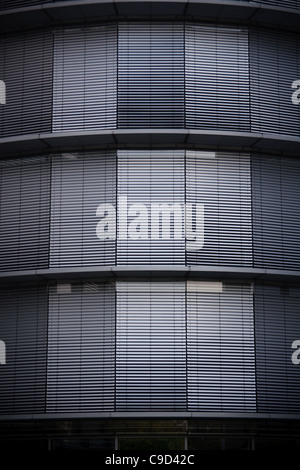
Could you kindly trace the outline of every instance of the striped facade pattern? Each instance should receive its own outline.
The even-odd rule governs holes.
[[[292,84],[300,75],[299,51],[300,43],[299,34],[261,29],[254,27],[209,26],[201,23],[185,22],[120,22],[74,29],[70,27],[32,32],[4,35],[1,40],[0,64],[3,71],[1,78],[7,85],[7,105],[1,108],[1,136],[47,132],[97,131],[102,129],[161,128],[212,129],[226,131],[265,132],[300,136],[300,119],[299,108],[292,103]]]
[[[220,266],[291,270],[300,271],[300,246],[298,236],[300,225],[299,207],[300,201],[300,165],[296,158],[253,154],[180,150],[120,150],[102,152],[68,153],[28,158],[2,159],[0,163],[0,272],[17,271],[34,269],[139,265]],[[153,216],[155,207],[159,208],[156,220]],[[190,220],[192,231],[186,228]]]
[[[299,326],[300,288],[281,285],[238,283],[230,281],[132,282],[103,283],[94,281],[74,282],[61,281],[48,286],[8,287],[0,290],[1,306],[0,324],[2,337],[7,344],[7,365],[0,368],[1,383],[6,385],[0,389],[0,406],[1,414],[115,411],[157,411],[272,412],[292,413],[299,412],[299,376],[297,368],[292,362],[292,344]]]

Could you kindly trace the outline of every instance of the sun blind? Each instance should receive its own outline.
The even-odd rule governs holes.
[[[300,107],[292,103],[292,95],[295,90],[291,89],[294,81],[299,79],[300,75],[300,62],[299,58],[300,44],[300,34],[269,30],[252,29],[250,37],[250,66],[251,88],[251,130],[255,132],[259,131],[266,132],[286,134],[299,136],[300,132]]]
[[[248,29],[217,26],[211,26],[187,22],[185,40],[185,59],[186,77],[185,81],[186,99],[186,127],[190,128],[248,130],[250,125],[249,110],[249,81],[248,58]]]
[[[173,23],[123,22],[119,23],[118,66],[118,127],[123,128],[147,128],[152,127],[165,128],[184,127],[184,52],[183,23],[179,24]]]
[[[97,217],[97,207],[107,204],[115,205],[116,179],[116,160],[114,152],[97,152],[93,153],[65,153],[53,157],[52,170],[52,180],[51,199],[52,203],[51,222],[50,255],[50,267],[115,265],[115,240],[113,234],[110,238],[100,239],[97,235],[97,225],[102,218]],[[104,217],[105,212],[101,211]]]
[[[253,204],[254,261],[256,267],[276,269],[300,269],[300,242],[299,238],[300,226],[300,189],[299,185],[300,171],[300,160],[290,157],[267,157],[253,156],[252,166]]]
[[[187,250],[187,264],[235,266],[252,266],[252,236],[251,203],[250,156],[246,154],[226,154],[210,152],[186,151],[186,202],[190,204],[204,204],[204,242],[202,248],[194,250]]]
[[[46,288],[33,286],[15,287],[6,286],[0,289],[0,325],[1,339],[6,345],[6,364],[0,366],[0,414],[41,413],[45,412],[46,353],[47,335],[47,295]]]
[[[299,390],[300,384],[299,365],[292,363],[292,354],[297,350],[291,346],[295,340],[299,340],[300,322],[299,312],[300,304],[300,287],[269,286],[265,285],[257,285],[255,291],[255,308],[257,380],[258,412],[300,413],[300,401]]]
[[[54,49],[53,107],[53,131],[70,131],[115,128],[116,124],[117,40],[115,24],[106,24],[95,28],[59,30],[55,32]]]
[[[50,168],[49,157],[30,157],[22,159],[0,160],[0,270],[14,270],[44,268],[48,268],[48,261],[50,194]]]
[[[118,151],[118,237],[117,260],[118,264],[138,264],[142,265],[153,264],[184,264],[185,260],[184,215],[184,192],[185,188],[184,175],[184,151],[137,151]]]
[[[116,362],[117,366],[116,375],[116,385],[117,389],[116,406],[118,411],[133,410],[180,410],[186,408],[186,353],[185,318],[185,283],[154,282],[150,283],[139,282],[133,283],[117,282],[117,315]]]
[[[51,286],[49,294],[48,354],[47,395],[47,412],[79,412],[113,410],[114,404],[114,394],[115,328],[115,310],[114,299],[115,295],[113,285],[101,283],[87,282],[80,284],[70,284],[66,282]]]
[[[245,285],[214,282],[187,281],[187,333],[188,401],[190,410],[205,411],[237,411],[252,412],[256,410],[254,339],[253,307],[252,290],[250,285]]]
[[[52,82],[52,35],[50,31],[45,30],[41,32],[26,32],[3,36],[0,40],[0,66],[1,74],[0,79],[6,83],[6,106],[0,106],[0,137],[21,134],[30,134],[42,132],[51,132]]]

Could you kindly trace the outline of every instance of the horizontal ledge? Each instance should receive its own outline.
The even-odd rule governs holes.
[[[135,0],[72,0],[64,1],[1,11],[0,16],[0,26],[2,31],[16,30],[36,26],[40,27],[66,23],[86,22],[110,18],[140,18],[146,17],[181,18],[179,17],[212,21],[239,22],[300,30],[299,14],[300,10],[295,8],[272,5],[259,4],[253,1],[247,1],[221,0],[217,1],[189,0],[153,0],[149,1]]]
[[[176,148],[202,148],[253,151],[295,155],[300,156],[300,137],[283,134],[279,134],[252,132],[241,132],[194,129],[119,129],[115,130],[108,130],[48,133],[30,134],[0,138],[0,150],[1,158],[9,156],[16,156],[49,152],[91,150],[95,149],[120,147],[125,148],[161,147]]]
[[[152,418],[163,419],[165,418],[178,420],[183,419],[237,419],[260,420],[300,420],[300,414],[274,413],[242,412],[223,412],[173,411],[138,411],[134,412],[85,412],[79,413],[73,412],[29,414],[7,415],[0,416],[0,421],[12,421],[33,420],[37,421],[41,420],[68,419],[126,419],[154,419]]]
[[[171,265],[142,266],[128,265],[130,266],[106,267],[108,266],[88,267],[78,267],[43,269],[20,271],[0,272],[0,279],[1,283],[33,282],[42,281],[58,281],[63,280],[65,283],[68,280],[91,279],[110,282],[115,280],[124,281],[149,281],[153,280],[161,282],[166,281],[176,281],[213,279],[224,280],[254,281],[258,281],[299,283],[300,277],[300,271],[273,269],[231,267],[215,266],[193,266]]]

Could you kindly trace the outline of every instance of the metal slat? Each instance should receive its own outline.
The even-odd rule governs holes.
[[[84,29],[67,29],[56,31],[54,38],[54,59],[53,104],[53,132],[99,129],[108,129],[116,127],[116,95],[117,73],[117,33],[116,24],[108,24],[96,28]]]
[[[115,265],[115,239],[100,240],[97,236],[96,229],[99,219],[96,215],[97,207],[101,204],[110,204],[116,207],[116,158],[114,152],[97,152],[93,153],[85,153],[65,154],[53,157],[52,172],[51,207],[50,267],[85,266],[92,266]]]
[[[184,52],[183,23],[150,23],[146,22],[134,23],[121,22],[119,26],[118,67],[118,128],[147,128],[152,127],[165,128],[184,127]]]
[[[116,411],[145,410],[182,410],[186,408],[186,379],[185,330],[185,283],[136,283],[116,282],[117,300],[116,377]]]
[[[6,345],[6,365],[0,368],[0,414],[45,413],[46,357],[47,325],[47,292],[45,287],[18,287],[14,286],[0,289],[0,323],[1,339]]]
[[[253,156],[252,164],[253,224],[254,250],[254,264],[256,267],[300,270],[300,243],[299,239],[300,223],[299,207],[300,203],[300,190],[299,186],[300,170],[299,160],[287,157],[281,157],[277,156],[265,158],[258,156]]]
[[[69,292],[60,291],[59,286],[51,286],[49,293],[48,355],[47,380],[47,412],[80,412],[114,410],[115,346],[115,294],[113,285],[102,283],[85,283],[83,284],[69,284]]]
[[[185,79],[186,99],[186,128],[219,129],[227,130],[231,129],[247,131],[250,127],[249,86],[248,53],[248,31],[244,28],[239,29],[235,28],[216,26],[209,26],[193,23],[186,23],[185,52],[186,75]]]
[[[49,157],[34,157],[0,161],[0,271],[48,267],[49,241],[50,182],[50,164]]]
[[[0,68],[3,72],[1,78],[6,82],[6,105],[0,107],[0,136],[8,136],[22,134],[28,134],[51,131],[52,95],[52,32],[46,30],[41,32],[14,33],[13,35],[6,35],[1,39],[0,56]]]
[[[216,153],[214,158],[204,152],[187,152],[186,163],[186,202],[204,204],[204,244],[201,249],[193,251],[187,250],[187,264],[242,266],[252,266],[252,243],[251,192],[250,155]]]
[[[256,348],[258,412],[264,412],[299,413],[300,409],[299,389],[300,385],[299,370],[297,365],[292,363],[292,354],[296,350],[292,348],[292,343],[299,338],[300,320],[299,316],[300,296],[300,289],[296,287],[285,288],[280,286],[257,285],[255,291],[255,300]]]
[[[251,29],[250,38],[250,72],[251,94],[251,131],[256,132],[267,132],[300,136],[300,116],[299,107],[292,103],[292,84],[300,75],[300,63],[299,56],[300,38],[299,34],[285,32],[255,29]]]
[[[249,285],[223,284],[222,290],[216,293],[195,292],[187,290],[187,332],[188,402],[189,410],[206,411],[237,411],[252,412],[256,410],[255,385],[254,327],[253,320],[253,308],[252,291]]]
[[[123,206],[118,207],[118,234],[117,261],[118,265],[129,264],[139,265],[156,264],[166,264],[181,265],[185,263],[184,211],[184,151],[133,151],[118,151],[118,203],[123,196],[127,196],[127,206],[125,210],[128,214],[126,230],[126,239],[122,239],[122,231],[120,215],[124,213]],[[181,217],[182,237],[175,240],[174,230],[172,231],[172,214],[170,218],[170,238],[166,239],[165,234],[162,230],[162,215],[159,221],[159,234],[151,239],[152,222],[151,215],[154,203],[158,204],[179,205],[174,208]],[[142,204],[147,213],[145,219],[146,235],[142,234],[140,239],[133,239],[130,230],[130,226],[140,214],[130,215],[130,208],[134,204]]]

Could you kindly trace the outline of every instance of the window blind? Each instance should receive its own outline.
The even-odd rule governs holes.
[[[48,268],[48,260],[50,196],[50,167],[49,156],[34,157],[0,160],[0,271],[14,270]]]
[[[185,46],[185,59],[186,77],[185,81],[186,99],[186,128],[218,129],[249,130],[250,123],[249,102],[248,33],[247,28],[237,28],[217,26],[210,26],[193,23],[186,23]]]
[[[6,105],[0,107],[0,137],[22,134],[32,134],[42,132],[51,132],[52,84],[52,32],[46,29],[43,31],[27,32],[4,35],[0,40],[0,61],[1,79],[6,83]]]
[[[300,162],[297,158],[275,156],[263,157],[254,155],[252,160],[253,212],[254,262],[256,267],[276,269],[300,269],[300,242],[299,238],[300,224],[300,216],[299,212],[300,196],[299,180],[300,176]]]
[[[292,103],[292,95],[295,90],[292,89],[292,83],[300,77],[300,63],[299,56],[300,38],[299,34],[269,30],[264,30],[253,28],[250,34],[250,71],[251,93],[251,130],[254,132],[268,132],[300,136],[300,114],[299,107]]]
[[[116,362],[117,366],[116,375],[116,410],[121,411],[131,411],[180,410],[186,408],[186,396],[185,301],[185,283],[154,282],[150,283],[137,283],[117,282],[117,315]]]
[[[115,237],[100,239],[96,234],[97,225],[102,218],[97,217],[97,209],[99,205],[110,204],[115,208],[116,178],[116,158],[114,152],[78,153],[65,153],[53,157],[52,170],[51,209],[50,267],[115,265]]]
[[[183,23],[173,23],[123,22],[119,24],[118,65],[118,127],[123,128],[175,128],[184,126],[184,54]]]
[[[252,290],[250,285],[224,283],[187,281],[187,337],[188,399],[189,409],[197,411],[232,411],[255,412],[256,407],[254,339],[253,304]]]
[[[63,282],[50,287],[49,294],[48,352],[47,383],[47,412],[80,412],[113,410],[114,406],[115,321],[114,286],[110,284],[87,282],[80,284]]]
[[[1,339],[6,345],[6,364],[0,367],[0,414],[45,413],[46,355],[47,333],[47,292],[45,287],[29,286],[15,286],[3,286],[0,290],[0,325]]]
[[[187,250],[187,264],[235,266],[252,266],[252,232],[251,209],[251,189],[250,158],[249,154],[227,154],[207,152],[186,151],[186,202],[190,204],[204,204],[204,241],[202,249],[192,250]]]
[[[118,151],[118,236],[117,261],[119,265],[126,264],[144,265],[151,264],[185,264],[184,211],[184,196],[185,186],[184,151],[132,151]]]
[[[300,298],[300,287],[257,285],[255,291],[255,304],[256,344],[257,382],[258,412],[264,412],[299,413],[300,409],[299,387],[300,387],[299,365],[292,364],[292,355],[296,350],[291,346],[295,340],[299,340],[300,322],[299,314]]]
[[[115,24],[108,24],[93,28],[56,30],[54,38],[54,65],[53,100],[53,131],[71,131],[116,128],[116,94],[117,72],[117,30]]]

